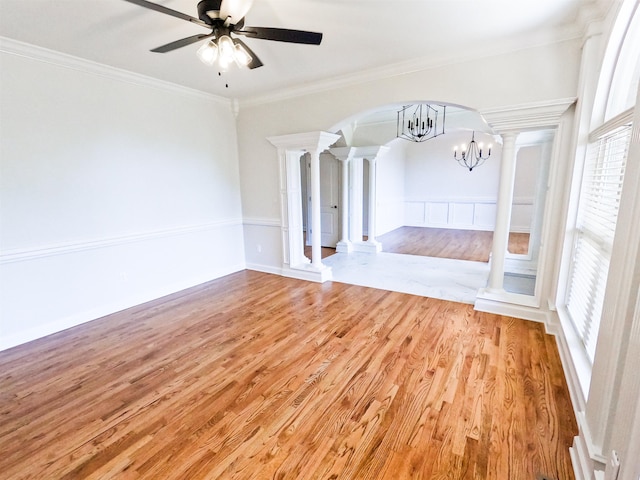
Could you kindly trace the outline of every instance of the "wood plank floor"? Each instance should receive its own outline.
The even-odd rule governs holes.
[[[455,259],[484,262],[488,262],[492,247],[493,232],[488,231],[460,230],[437,228],[413,227],[401,227],[376,238],[382,243],[384,252]],[[509,252],[517,254],[524,254],[528,253],[529,234],[511,232],[509,238]]]
[[[577,430],[555,343],[540,324],[473,311],[472,306],[337,283],[316,284],[246,270],[186,291],[0,353],[0,478],[5,479],[432,479],[533,480],[538,472],[559,480],[573,479],[568,449]]]
[[[474,261],[488,262],[492,247],[493,232],[483,231],[446,229],[422,227],[401,227],[376,238],[382,243],[384,252]],[[522,233],[510,232],[508,247],[510,253],[517,254],[527,254],[529,245],[529,233]],[[321,258],[325,258],[336,253],[334,248],[321,247]],[[306,258],[311,259],[312,247],[305,245],[304,250]],[[362,239],[366,241],[367,237],[365,235]]]

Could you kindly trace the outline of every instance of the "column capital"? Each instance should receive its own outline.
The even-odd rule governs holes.
[[[576,100],[575,96],[556,100],[509,106],[491,109],[483,110],[479,112],[493,130],[501,135],[514,132],[519,132],[525,130],[540,129],[558,126],[560,122],[561,117]]]
[[[329,152],[336,157],[339,161],[346,162],[352,159],[356,151],[355,147],[335,147],[329,149]]]
[[[385,154],[390,149],[388,146],[380,145],[375,146],[355,147],[354,157],[361,158],[365,159],[369,161],[375,161],[379,157]]]
[[[266,138],[269,142],[280,150],[293,150],[318,154],[326,150],[340,138],[340,136],[332,133],[321,131],[303,133],[269,137]]]
[[[503,139],[503,143],[509,142],[513,142],[515,144],[516,140],[520,133],[519,131],[505,131],[507,132],[502,132],[498,135]]]

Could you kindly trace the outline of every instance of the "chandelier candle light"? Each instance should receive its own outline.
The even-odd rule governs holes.
[[[429,104],[420,104],[416,105],[411,105],[403,107],[398,113],[397,128],[397,137],[416,142],[422,142],[435,137],[444,133],[446,112],[446,106],[442,106],[442,126],[440,131],[438,128],[438,110]]]
[[[454,146],[454,157],[459,164],[471,171],[476,167],[483,164],[490,156],[492,145],[488,144],[488,151],[486,156],[483,156],[483,143],[477,144],[475,140],[475,132],[472,132],[472,138],[468,147],[464,144],[461,145],[461,156],[458,158],[458,147]]]

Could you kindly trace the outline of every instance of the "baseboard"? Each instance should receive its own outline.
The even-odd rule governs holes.
[[[113,303],[102,305],[93,309],[75,314],[65,318],[55,320],[15,334],[0,338],[0,351],[6,350],[68,329],[148,302],[216,279],[246,269],[245,264],[239,264],[214,271],[209,274],[174,283],[163,288],[152,291],[134,295]]]
[[[490,299],[477,297],[474,306],[474,310],[528,320],[546,324],[548,323],[548,316],[547,312],[531,307],[503,302]]]
[[[323,283],[332,280],[332,269],[326,266],[322,270],[318,270],[310,264],[306,264],[304,268],[299,268],[283,267],[281,274],[286,277],[319,283]]]
[[[593,447],[590,443],[590,439],[588,433],[583,428],[584,425],[580,419],[585,417],[579,415],[579,435],[575,437],[572,447],[570,447],[570,455],[576,480],[594,480],[603,479],[606,466],[606,459],[593,453]]]
[[[283,269],[280,267],[276,267],[269,265],[265,265],[253,263],[249,263],[246,265],[246,269],[259,272],[272,274],[279,275],[283,276]]]

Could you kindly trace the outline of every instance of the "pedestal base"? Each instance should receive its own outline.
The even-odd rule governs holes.
[[[353,244],[349,241],[339,241],[336,246],[336,252],[341,253],[351,253],[353,250]]]
[[[382,251],[382,245],[380,242],[373,240],[374,241],[358,242],[354,242],[353,247],[353,251],[359,252],[372,253],[377,253]]]
[[[320,267],[308,264],[301,264],[294,266],[287,266],[283,267],[282,275],[287,277],[310,281],[321,283],[332,280],[333,276],[331,267],[327,266],[322,263]]]

